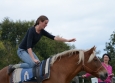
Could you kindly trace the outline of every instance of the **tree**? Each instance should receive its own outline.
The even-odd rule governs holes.
[[[11,42],[12,47],[13,46],[16,46],[16,39],[20,40],[18,41],[20,42],[25,34],[28,28],[30,28],[32,25],[33,27],[34,21],[21,21],[19,20],[15,22],[11,20],[8,18],[4,18],[3,22],[1,24],[2,33],[1,34],[1,40],[5,41],[3,40]]]

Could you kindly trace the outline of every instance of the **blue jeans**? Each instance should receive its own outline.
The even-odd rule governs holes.
[[[18,48],[17,52],[18,56],[24,63],[21,63],[20,68],[31,68],[35,66],[35,63],[30,56],[27,51],[27,50],[22,49]],[[40,61],[37,56],[36,56],[34,52],[33,51],[34,58],[38,60],[39,61]]]

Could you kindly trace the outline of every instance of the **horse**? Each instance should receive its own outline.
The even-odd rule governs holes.
[[[104,80],[107,78],[107,73],[106,69],[102,66],[101,61],[97,58],[95,54],[96,54],[95,51],[96,47],[95,46],[93,47],[88,50],[81,50],[83,49],[79,50],[75,49],[65,51],[52,56],[52,58],[50,64],[50,78],[46,80],[42,81],[42,83],[70,83],[71,81],[79,72],[84,71],[89,73],[96,77],[101,79]],[[4,67],[4,68],[0,70],[0,83],[10,83],[10,78],[12,74],[10,75],[7,74],[8,66]],[[25,83],[38,83],[36,82],[22,82]]]

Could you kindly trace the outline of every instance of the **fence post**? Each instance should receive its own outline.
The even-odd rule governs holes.
[[[71,83],[79,83],[79,78],[80,77],[76,76],[72,79],[73,82]]]
[[[112,77],[112,83],[115,83],[115,77]]]
[[[76,76],[76,83],[79,83],[79,78],[80,77]]]

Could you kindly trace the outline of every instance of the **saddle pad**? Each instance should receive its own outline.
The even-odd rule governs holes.
[[[36,82],[40,83],[44,80],[49,79],[50,75],[50,64],[51,58],[48,58],[48,59],[41,61],[39,65],[35,68],[35,71],[36,77],[33,72],[34,71],[33,68],[24,69],[22,68],[15,69],[12,75],[11,79],[11,83],[21,83],[25,81],[29,81],[33,79],[35,80],[38,79],[38,81]]]
[[[16,83],[27,81],[32,79],[33,77],[33,73],[32,68],[27,69],[17,68],[19,69],[15,69],[15,71],[13,73],[13,82]]]

